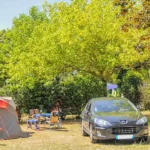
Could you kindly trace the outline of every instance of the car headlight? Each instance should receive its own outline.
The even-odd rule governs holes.
[[[147,122],[147,119],[148,118],[144,117],[140,119],[135,123],[138,124],[143,124]]]
[[[102,119],[95,118],[94,121],[97,125],[104,126],[110,126],[111,124],[109,122]]]

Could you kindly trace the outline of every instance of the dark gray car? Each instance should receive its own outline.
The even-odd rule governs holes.
[[[134,104],[127,99],[123,98],[107,97],[102,97],[100,98],[94,98],[89,101],[85,107],[81,115],[82,119],[82,134],[83,136],[88,135],[90,135],[90,139],[92,143],[96,143],[98,139],[99,140],[115,139],[116,140],[134,140],[138,139],[140,140],[147,141],[148,139],[148,122],[146,117],[142,115],[134,105]]]

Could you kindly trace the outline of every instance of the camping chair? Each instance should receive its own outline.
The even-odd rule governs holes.
[[[59,119],[59,116],[58,111],[53,111],[51,114],[51,115],[49,119],[50,120],[46,120],[46,124],[49,124],[51,129],[52,126],[56,128],[56,126],[59,128],[61,128],[61,123]]]
[[[40,128],[40,117],[36,117],[38,118],[35,118],[27,120],[27,128],[32,128],[30,129],[34,128],[31,126],[33,125],[35,130],[39,130]]]

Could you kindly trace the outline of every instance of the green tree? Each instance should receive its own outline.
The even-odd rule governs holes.
[[[8,72],[7,66],[8,54],[7,45],[5,45],[6,40],[8,42],[9,42],[9,38],[8,40],[6,36],[6,32],[5,30],[1,30],[0,33],[0,87],[4,86],[6,84],[6,80],[8,77],[7,70]]]
[[[134,28],[140,30],[136,32],[138,32],[142,30],[144,31],[144,34],[141,35],[141,37],[139,37],[139,41],[135,46],[136,51],[144,56],[145,55],[144,61],[141,61],[139,57],[139,59],[132,67],[132,72],[130,67],[128,68],[122,68],[119,73],[118,76],[118,81],[120,86],[122,90],[121,92],[125,94],[124,95],[132,100],[133,102],[138,103],[142,101],[144,101],[144,96],[141,96],[145,93],[141,93],[141,90],[142,82],[146,82],[143,80],[146,79],[144,74],[146,74],[144,72],[149,69],[150,58],[149,51],[150,47],[149,42],[150,44],[149,33],[149,7],[149,1],[145,0],[138,1],[126,0],[114,0],[115,5],[117,5],[121,6],[121,15],[125,16],[127,18],[128,22],[125,23],[123,27],[123,29],[126,33],[130,28]],[[139,73],[141,73],[143,77],[139,76],[138,72]]]
[[[149,51],[144,50],[141,54],[135,49],[135,45],[140,41],[140,38],[144,33],[140,30],[130,28],[126,33],[122,28],[126,21],[120,14],[120,9],[114,6],[113,2],[108,0],[104,2],[103,0],[95,0],[88,2],[84,0],[73,0],[70,4],[62,2],[63,3],[56,3],[53,5],[48,4],[47,6],[49,9],[49,23],[45,22],[40,24],[36,26],[27,44],[28,53],[22,53],[23,55],[18,62],[18,63],[11,67],[10,71],[12,80],[18,80],[19,82],[26,81],[33,77],[42,78],[47,80],[51,77],[55,76],[63,72],[70,72],[74,70],[85,72],[101,79],[104,81],[108,81],[113,80],[121,68],[130,69],[136,69],[137,64],[141,64],[149,60]]]
[[[131,17],[132,11],[130,11],[125,15],[121,15],[122,9],[118,6],[114,6],[114,2],[109,0],[94,0],[90,1],[84,0],[74,0],[69,4],[64,2],[51,4],[45,3],[43,11],[39,11],[36,7],[31,8],[28,15],[23,14],[18,18],[14,18],[13,27],[7,33],[7,39],[10,39],[4,44],[9,52],[8,67],[9,80],[6,82],[16,89],[26,89],[26,87],[32,90],[37,82],[47,83],[55,77],[65,73],[71,73],[75,71],[85,74],[89,74],[102,80],[106,87],[106,82],[119,80],[123,81],[123,77],[118,77],[122,71],[131,71],[134,76],[136,72],[141,73],[143,68],[149,68],[150,54],[148,47],[148,40],[140,40],[146,36],[147,37],[148,30],[139,29],[131,25],[129,21]],[[129,5],[127,5],[128,10],[130,10]],[[139,9],[134,11],[139,13]],[[124,77],[129,75],[125,74]]]
[[[29,46],[29,41],[32,36],[33,30],[34,32],[35,27],[42,23],[48,23],[48,19],[45,12],[44,11],[40,12],[37,7],[35,7],[33,6],[29,11],[29,15],[23,14],[20,15],[19,18],[14,18],[13,21],[13,25],[11,30],[7,31],[7,38],[10,39],[8,42],[6,40],[5,45],[9,45],[9,47],[7,50],[9,51],[8,68],[9,68],[8,71],[10,79],[8,80],[9,84],[11,80],[15,81],[12,83],[17,85],[17,81],[21,79],[21,81],[19,85],[17,86],[25,86],[27,82],[28,83],[32,86],[32,83],[36,82],[36,73],[30,71],[31,60],[35,58],[33,57],[28,58],[27,55],[30,50],[32,51],[32,49],[29,49],[30,45]],[[28,76],[33,76],[35,77],[31,79],[33,80],[29,80]],[[25,63],[26,65],[24,66],[23,64]],[[20,62],[21,60],[22,64]]]

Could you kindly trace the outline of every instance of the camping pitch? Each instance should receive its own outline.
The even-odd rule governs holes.
[[[2,97],[0,97],[0,139],[8,139],[24,137],[28,136],[24,133],[22,131],[19,124],[18,123],[18,117],[14,106],[15,106],[13,101],[10,100],[10,98]]]

